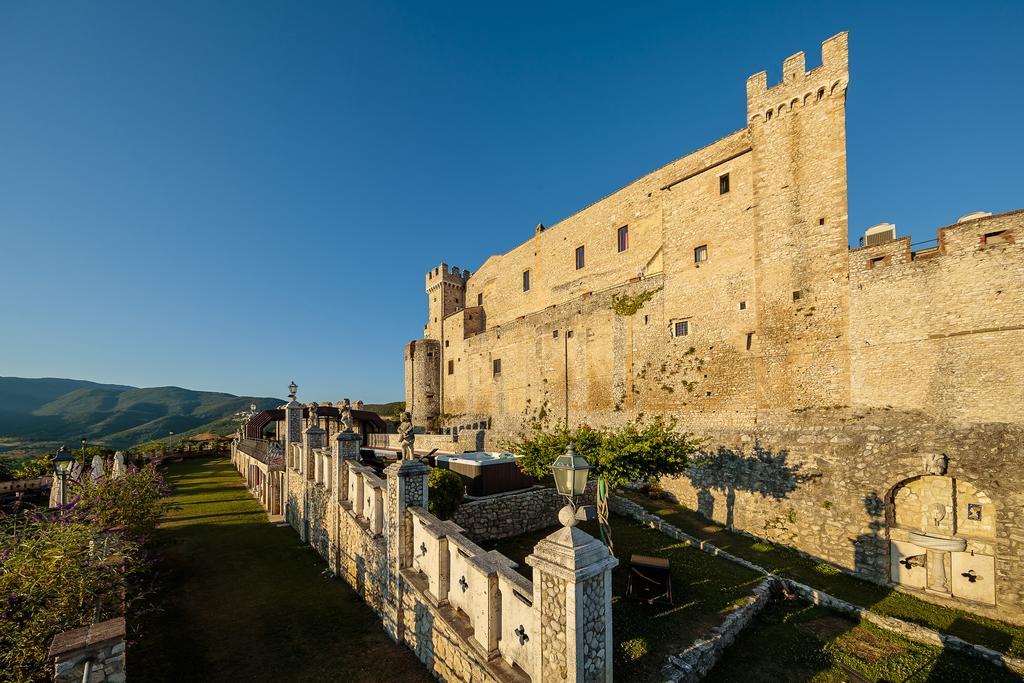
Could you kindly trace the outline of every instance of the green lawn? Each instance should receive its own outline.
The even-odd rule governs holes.
[[[678,504],[630,492],[625,495],[690,535],[707,541],[726,551],[755,563],[778,575],[785,576],[881,614],[920,624],[1017,657],[1024,657],[1024,627],[1016,626],[960,610],[932,604],[907,594],[841,573],[829,564],[802,557],[793,551],[727,529]]]
[[[615,679],[621,681],[637,681],[660,680],[658,674],[668,655],[678,653],[704,632],[722,621],[724,614],[749,597],[754,587],[763,577],[741,566],[704,553],[626,518],[613,516],[611,522],[614,545],[621,564],[613,571],[613,609],[615,649]],[[633,553],[668,557],[672,565],[674,606],[653,606],[623,599],[627,575],[625,564]],[[555,530],[549,529],[486,545],[487,549],[495,548],[518,563],[520,572],[531,579],[532,569],[523,561],[539,540]],[[582,528],[593,535],[598,534],[594,524],[582,524]]]
[[[826,609],[798,601],[779,602],[769,604],[738,637],[717,666],[705,680],[726,683],[779,683],[811,681],[818,683],[842,683],[854,681],[921,683],[928,681],[947,683],[984,681],[991,683],[1019,681],[1019,677],[1008,671],[973,658],[914,642],[866,623],[858,623]]]
[[[142,640],[128,651],[128,672],[132,679],[144,681],[343,680],[351,682],[388,680],[433,681],[411,651],[389,639],[376,616],[343,581],[324,576],[325,563],[288,528],[270,525],[263,511],[244,489],[240,478],[225,457],[187,461],[169,466],[165,473],[174,488],[173,501],[177,506],[158,532],[164,558],[159,569],[166,571],[159,597],[164,610],[146,617],[141,625]]]

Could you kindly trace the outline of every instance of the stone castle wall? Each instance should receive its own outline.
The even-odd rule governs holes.
[[[497,430],[518,431],[531,421],[616,424],[640,415],[663,414],[720,426],[753,425],[755,410],[850,406],[905,407],[968,421],[1024,421],[1024,366],[1005,362],[1024,337],[1021,310],[1024,300],[1024,215],[1020,212],[978,219],[940,230],[940,248],[912,254],[907,239],[848,251],[845,119],[847,40],[843,33],[822,44],[822,65],[806,72],[802,52],[784,61],[782,81],[769,89],[764,71],[747,80],[747,127],[655,171],[547,229],[540,225],[531,239],[507,253],[490,257],[474,274],[442,264],[428,273],[428,337],[407,348],[407,396],[418,424],[432,427],[436,416],[487,415]],[[999,244],[985,244],[986,233],[1006,231]],[[628,248],[619,251],[618,229],[628,229]],[[584,266],[576,269],[576,247],[584,247]],[[676,323],[686,321],[686,336],[675,336]],[[698,261],[694,250],[703,247],[707,258]]]
[[[961,422],[1024,422],[1024,364],[1018,358],[1024,343],[1024,210],[941,228],[936,248],[913,254],[907,238],[850,251],[850,347],[853,404],[927,411],[936,417]]]
[[[897,575],[890,539],[903,538],[901,527],[909,526],[897,509],[897,495],[908,484],[927,476],[929,459],[945,453],[949,462],[946,477],[957,483],[956,505],[962,510],[960,535],[968,538],[967,552],[994,556],[994,570],[979,583],[994,584],[994,606],[979,601],[957,602],[958,607],[1017,622],[1024,622],[1024,536],[1017,510],[1024,509],[1024,475],[1018,466],[1024,447],[1024,426],[1004,424],[956,425],[917,413],[879,409],[833,409],[761,414],[756,429],[704,432],[707,450],[727,449],[718,466],[675,480],[663,480],[662,485],[684,504],[720,523],[792,547],[884,585]],[[966,505],[979,505],[983,522],[972,523],[967,519]],[[954,529],[939,529],[942,535],[953,535]],[[995,525],[980,532],[971,526]]]

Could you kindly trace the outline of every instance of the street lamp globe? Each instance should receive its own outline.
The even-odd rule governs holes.
[[[75,460],[63,444],[52,460],[55,475],[62,478],[66,477],[69,473]]]
[[[289,398],[294,399],[296,396],[298,387],[293,380],[288,386],[289,394]]]
[[[552,466],[556,486],[559,493],[571,499],[584,494],[591,467],[586,459],[576,453],[573,444],[569,443],[565,453],[556,459]]]

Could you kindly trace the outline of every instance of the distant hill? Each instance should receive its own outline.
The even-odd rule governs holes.
[[[241,397],[225,393],[196,391],[175,387],[140,388],[67,379],[45,378],[36,379],[0,377],[0,450],[23,452],[50,448],[54,442],[65,442],[72,448],[83,438],[115,448],[121,448],[166,437],[171,430],[177,435],[206,431],[228,433],[234,430],[233,415],[255,404],[259,410],[277,407],[283,403],[281,399],[269,397]]]
[[[384,418],[387,418],[393,416],[402,411],[405,410],[405,401],[396,401],[382,404],[364,404],[364,410],[374,412]]]

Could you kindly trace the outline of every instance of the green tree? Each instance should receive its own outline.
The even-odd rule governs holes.
[[[428,506],[431,513],[441,519],[449,519],[461,503],[465,494],[465,486],[460,476],[454,472],[445,469],[433,468],[429,475],[428,481],[429,501]]]
[[[591,476],[597,479],[597,506],[602,538],[611,550],[612,546],[607,505],[610,492],[627,484],[636,482],[653,483],[664,477],[679,476],[685,472],[701,443],[690,434],[678,430],[675,421],[657,417],[646,422],[636,421],[618,429],[595,429],[585,424],[569,430],[563,423],[550,432],[537,428],[523,439],[503,444],[506,449],[521,456],[518,464],[523,471],[541,480],[550,475],[552,462],[572,443],[577,453],[585,458],[592,467]]]

